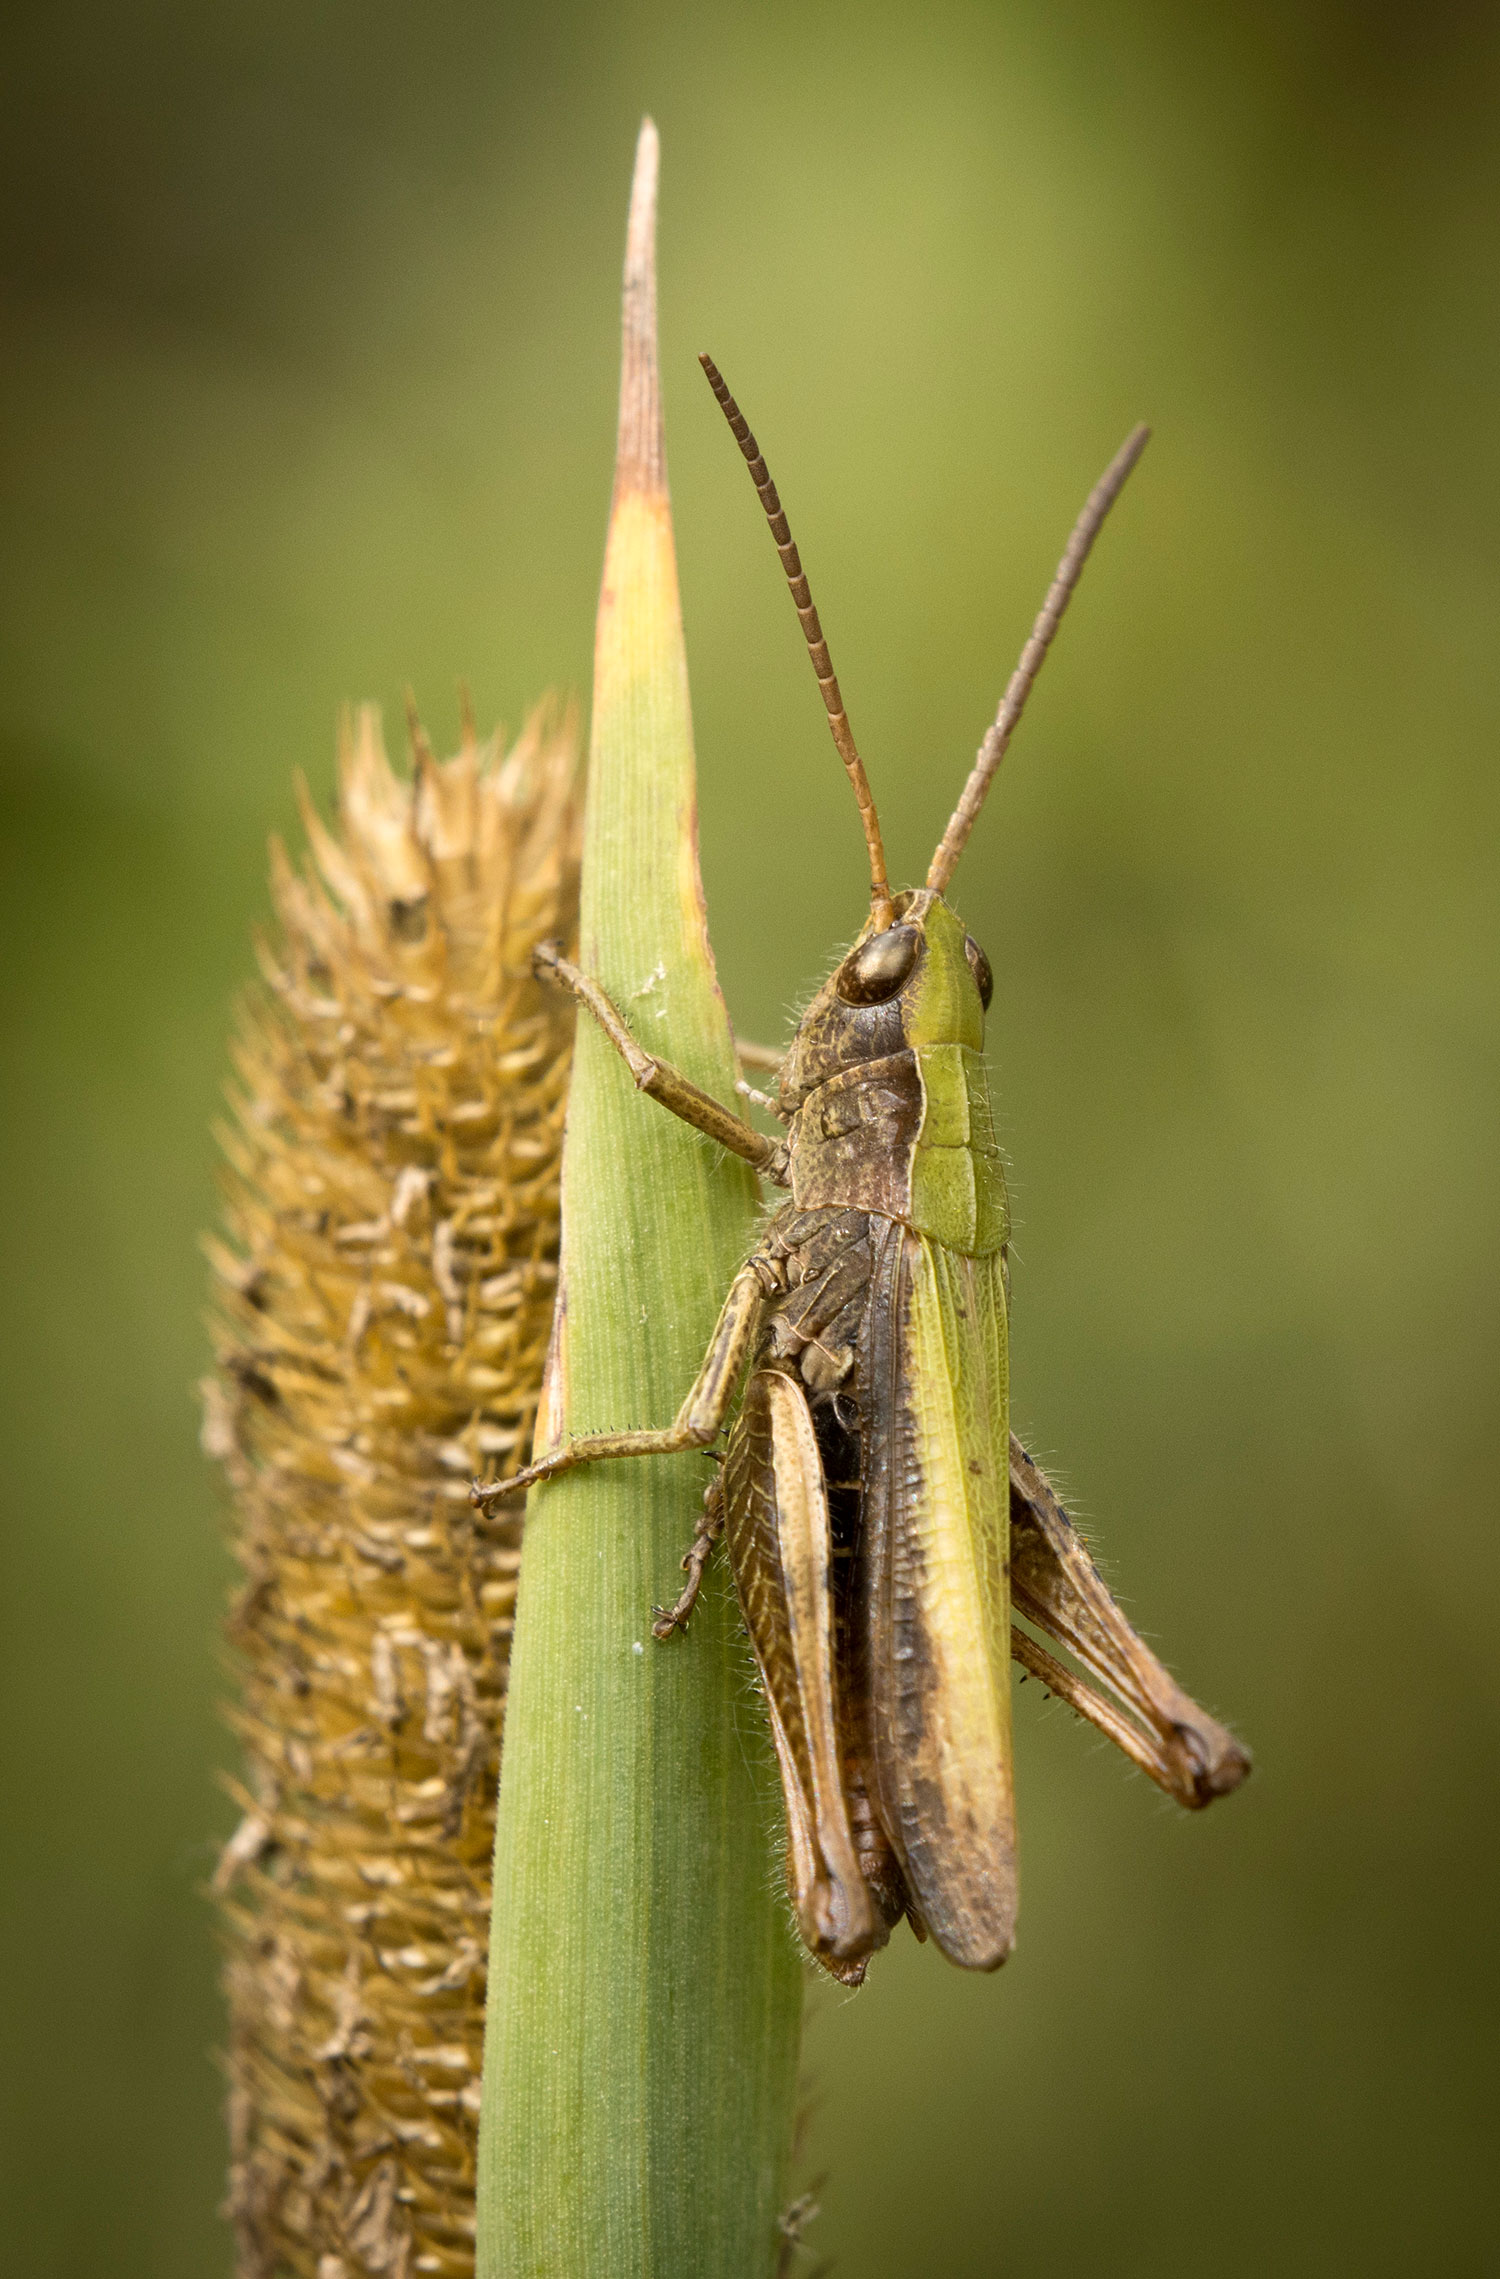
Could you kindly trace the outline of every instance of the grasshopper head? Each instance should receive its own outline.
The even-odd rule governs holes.
[[[794,1111],[812,1088],[851,1067],[917,1046],[958,1044],[980,1049],[992,985],[989,962],[940,893],[924,888],[896,895],[894,923],[881,929],[872,918],[813,1000],[800,1025],[782,1074],[782,1108]]]

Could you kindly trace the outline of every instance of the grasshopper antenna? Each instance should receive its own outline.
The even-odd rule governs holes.
[[[1150,437],[1150,428],[1141,424],[1134,429],[1090,493],[1066,547],[1041,610],[1006,689],[995,720],[983,740],[967,782],[933,858],[926,881],[928,889],[941,893],[951,878],[992,781],[1020,719],[1032,687],[1100,529]]]
[[[781,560],[827,712],[833,739],[853,786],[867,843],[871,875],[871,909],[876,932],[891,926],[895,914],[889,886],[879,822],[864,765],[856,745],[805,572],[775,486],[757,442],[712,358],[703,353],[698,359],[746,461]]]

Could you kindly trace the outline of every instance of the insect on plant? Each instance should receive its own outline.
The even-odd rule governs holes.
[[[775,1142],[642,1047],[599,985],[548,945],[536,963],[598,1021],[643,1091],[790,1192],[731,1286],[698,1376],[670,1427],[575,1437],[507,1480],[474,1484],[483,1505],[582,1463],[711,1448],[744,1387],[673,1607],[655,1610],[658,1639],[686,1629],[714,1544],[723,1536],[769,1711],[786,1806],[788,1887],[806,1947],[835,1978],[855,1984],[902,1916],[961,1967],[991,1970],[1013,1946],[1017,1895],[1009,1662],[1013,1657],[1100,1729],[1182,1805],[1200,1808],[1243,1781],[1251,1760],[1236,1739],[1186,1697],[1123,1618],[1045,1476],[1008,1430],[1008,1200],[981,1048],[993,981],[988,960],[945,898],[953,873],[1094,540],[1149,436],[1137,427],[1091,493],[921,888],[891,892],[875,807],[796,546],[760,449],[715,365],[702,366],[744,455],[782,561],[839,752],[853,785],[870,857],[871,909],[859,936],[808,1007],[786,1053],[741,1045],[741,1065],[775,1072],[774,1096],[738,1087],[786,1126]],[[1032,1631],[1071,1654],[1065,1664]]]

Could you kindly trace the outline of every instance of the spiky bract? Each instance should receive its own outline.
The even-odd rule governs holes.
[[[519,1514],[478,1522],[467,1495],[473,1475],[524,1461],[532,1436],[555,1289],[560,1149],[571,1045],[571,1010],[531,976],[533,948],[574,928],[577,880],[576,721],[543,707],[507,755],[466,728],[458,757],[437,764],[416,728],[413,779],[397,779],[370,709],[344,734],[335,831],[304,802],[310,854],[300,871],[273,847],[272,888],[279,925],[238,1028],[225,1242],[214,1241],[216,1375],[207,1381],[205,1442],[229,1472],[244,1583],[230,1624],[246,1775],[234,1787],[244,1815],[218,1870],[228,1948],[233,2215],[240,2279],[472,2273],[475,2142],[499,1739],[519,1557]]]

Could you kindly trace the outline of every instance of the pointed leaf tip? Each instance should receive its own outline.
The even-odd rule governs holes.
[[[644,118],[637,143],[627,231],[622,298],[622,357],[615,485],[616,500],[626,491],[666,494],[666,466],[657,351],[655,241],[660,139],[652,119]]]

